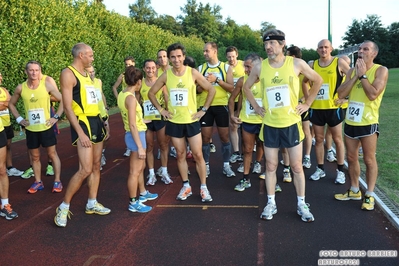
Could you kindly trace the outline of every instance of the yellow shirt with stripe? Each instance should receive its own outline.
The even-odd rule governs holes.
[[[73,97],[72,108],[76,116],[78,116],[80,120],[87,116],[99,116],[100,112],[96,90],[93,82],[87,72],[85,77],[77,71],[74,67],[70,66],[68,68],[73,72],[77,79],[77,83],[73,90]]]
[[[297,114],[295,109],[298,104],[298,97],[300,88],[299,83],[299,79],[294,70],[294,58],[286,55],[284,63],[280,68],[274,68],[270,66],[268,60],[264,60],[261,65],[260,80],[261,86],[263,93],[262,102],[263,100],[263,106],[266,112],[263,118],[263,123],[271,127],[280,128],[288,127],[301,121],[301,116]]]
[[[172,69],[167,70],[167,78],[166,85],[168,93],[168,111],[174,116],[168,121],[178,124],[189,124],[199,120],[193,120],[192,115],[197,112],[196,91],[196,87],[195,83],[192,78],[192,68],[186,65],[185,73],[181,76],[177,76],[173,73]]]
[[[349,95],[349,102],[346,115],[345,121],[348,125],[357,126],[364,126],[373,124],[377,124],[379,121],[379,109],[381,104],[382,98],[386,88],[384,88],[381,94],[374,100],[370,101],[364,91],[361,81],[357,80],[352,89]],[[366,73],[368,81],[372,84],[375,79],[375,74],[377,70],[381,65],[375,63]],[[356,73],[353,71],[352,76]]]
[[[311,108],[318,110],[336,109],[339,107],[335,105],[335,100],[338,99],[337,89],[342,82],[343,77],[340,74],[338,67],[338,59],[336,56],[329,65],[325,67],[321,67],[319,64],[319,59],[314,61],[313,69],[322,77],[323,83],[319,91],[317,96],[313,102]]]
[[[220,62],[215,66],[211,66],[206,63],[200,66],[199,68],[199,72],[206,77],[210,73],[211,73],[221,80],[225,82],[226,82],[227,71],[229,66],[230,65],[223,63],[225,62]],[[215,96],[211,104],[211,106],[224,106],[228,105],[229,93],[222,88],[218,83],[212,83],[216,91],[216,92]],[[199,99],[199,106],[203,106],[206,100],[208,92],[204,91],[200,94]]]
[[[97,78],[94,78],[93,83],[95,89],[99,107],[100,115],[103,118],[107,118],[108,116],[107,110],[106,110],[102,96],[102,89],[101,80]]]
[[[8,108],[7,108],[4,110],[0,111],[0,116],[3,126],[10,126],[11,124],[10,113]],[[2,87],[0,87],[0,102],[4,102],[7,100],[7,96],[6,89]]]
[[[150,121],[157,120],[161,120],[161,116],[159,112],[154,106],[149,99],[148,94],[149,91],[151,87],[146,84],[145,79],[146,78],[143,78],[142,83],[142,87],[140,91],[142,103],[143,104],[144,120],[152,120]],[[164,101],[163,92],[161,88],[155,95],[158,102],[158,104],[159,102],[163,108],[164,106]]]
[[[135,93],[121,91],[118,96],[117,103],[120,110],[124,126],[124,128],[126,132],[130,132],[129,119],[128,114],[128,110],[125,105],[126,99],[129,95],[133,96],[137,104],[136,103],[136,108],[135,112],[136,116],[136,125],[139,132],[146,131],[147,127],[143,120],[143,115],[142,108],[138,102],[134,94]]]
[[[29,126],[26,127],[27,130],[34,132],[42,132],[52,127],[46,124],[46,121],[50,119],[50,110],[51,106],[50,101],[50,96],[46,88],[45,83],[45,79],[41,79],[37,88],[35,89],[30,89],[27,84],[27,82],[22,83],[21,97],[23,101],[25,112],[25,119],[29,122]]]
[[[252,106],[245,96],[245,93],[243,93],[242,103],[242,107],[239,116],[242,122],[253,124],[262,124],[262,117],[257,114]],[[252,94],[253,94],[256,101],[261,107],[263,106],[262,97],[262,91],[260,82],[256,82],[251,88]],[[243,83],[245,83],[248,77],[246,74],[244,77]]]

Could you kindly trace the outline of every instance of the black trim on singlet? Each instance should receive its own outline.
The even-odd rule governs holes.
[[[218,68],[220,73],[222,77],[222,79],[225,83],[225,80],[226,82],[223,69],[221,67],[222,62],[224,65],[222,66],[225,66],[225,63],[220,61],[219,62],[219,63],[215,68]],[[208,64],[209,63],[205,63],[205,64],[201,65],[203,66],[202,69],[201,73],[204,77],[206,73],[206,71],[210,68]],[[207,67],[205,68],[204,69],[204,65]],[[226,73],[228,72],[225,69]],[[211,67],[213,68],[215,67]]]

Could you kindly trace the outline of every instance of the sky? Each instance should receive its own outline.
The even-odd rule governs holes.
[[[285,33],[287,45],[295,45],[301,48],[316,49],[319,41],[323,39],[328,39],[328,0],[272,0],[220,0],[216,1],[202,0],[198,0],[195,2],[205,4],[209,3],[213,6],[215,2],[222,8],[220,13],[223,17],[223,21],[229,17],[234,20],[237,24],[242,25],[247,24],[254,30],[259,30],[263,21],[269,22]],[[387,27],[394,22],[399,22],[399,18],[396,13],[399,9],[399,0],[330,0],[330,8],[332,43],[334,48],[339,48],[343,43],[342,38],[354,19],[361,21],[366,19],[368,15],[376,15],[380,17],[383,27]],[[158,15],[169,15],[176,17],[182,13],[180,9],[187,3],[187,0],[151,0],[151,4],[153,8]],[[129,15],[129,4],[134,4],[137,0],[104,0],[103,2],[108,10],[113,11],[125,16]]]

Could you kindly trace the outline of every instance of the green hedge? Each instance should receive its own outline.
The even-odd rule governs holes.
[[[130,18],[116,13],[107,11],[103,5],[84,0],[31,0],[27,1],[15,0],[1,0],[0,5],[0,70],[3,75],[3,84],[12,94],[16,86],[26,80],[24,69],[26,63],[30,60],[37,60],[42,63],[43,73],[52,76],[59,85],[59,72],[72,62],[71,47],[78,42],[84,42],[92,46],[95,53],[94,65],[97,71],[97,75],[103,82],[103,89],[108,102],[112,106],[116,105],[116,100],[113,96],[111,88],[119,75],[124,69],[123,59],[130,54],[136,58],[136,65],[141,67],[143,61],[149,58],[156,59],[156,53],[161,48],[165,48],[172,43],[181,42],[187,48],[187,53],[197,60],[202,59],[203,41],[195,37],[180,37],[153,26],[136,23]],[[21,101],[17,106],[18,110],[23,111]]]

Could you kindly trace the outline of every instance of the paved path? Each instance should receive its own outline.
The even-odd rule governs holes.
[[[293,183],[282,183],[282,169],[278,169],[280,185],[284,191],[276,195],[278,212],[270,222],[259,218],[266,201],[264,181],[251,174],[252,187],[242,193],[232,190],[242,176],[227,179],[222,173],[220,147],[217,143],[217,152],[211,155],[211,174],[207,182],[214,200],[211,204],[202,204],[199,195],[199,183],[195,173],[194,162],[189,162],[193,195],[184,202],[174,200],[181,187],[181,180],[178,174],[175,159],[170,158],[169,169],[175,184],[165,185],[159,180],[150,190],[159,194],[159,198],[148,204],[155,208],[147,214],[138,214],[127,211],[128,199],[126,184],[128,160],[122,156],[124,150],[123,131],[119,114],[111,117],[112,136],[106,151],[107,163],[103,170],[98,200],[113,211],[107,216],[85,215],[84,210],[87,198],[87,185],[83,186],[71,203],[73,215],[66,228],[58,228],[53,221],[55,210],[62,200],[64,194],[51,194],[52,177],[43,176],[45,189],[33,195],[25,193],[33,181],[10,177],[10,200],[20,217],[12,221],[0,220],[0,237],[1,265],[316,265],[320,262],[330,266],[332,262],[318,259],[337,259],[333,262],[343,265],[343,259],[356,259],[352,263],[363,265],[399,265],[399,258],[370,258],[370,251],[377,250],[399,252],[399,233],[384,216],[378,208],[372,212],[360,211],[361,201],[340,202],[333,199],[334,193],[345,191],[349,185],[334,185],[335,172],[334,164],[326,163],[327,177],[315,182],[308,180],[306,201],[310,203],[316,222],[304,223],[296,213],[296,199]],[[70,134],[67,128],[60,130],[58,150],[62,163],[62,179],[65,187],[71,175],[78,169],[76,151],[70,144]],[[14,165],[22,170],[28,167],[25,140],[13,143]],[[308,177],[314,170],[304,171]],[[342,252],[348,250],[356,252],[349,254]],[[42,156],[44,165],[46,156]],[[214,141],[219,141],[215,134]]]

